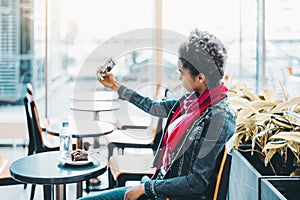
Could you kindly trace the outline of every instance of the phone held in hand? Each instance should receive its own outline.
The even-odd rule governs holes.
[[[107,59],[107,60],[100,71],[97,74],[97,76],[101,79],[99,80],[104,80],[103,74],[106,72],[110,72],[117,63],[114,59],[115,58],[111,57]]]

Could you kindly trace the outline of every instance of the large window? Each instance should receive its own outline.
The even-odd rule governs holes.
[[[300,58],[299,52],[300,46],[300,24],[294,22],[299,16],[300,2],[296,0],[267,0],[265,8],[266,20],[265,24],[266,30],[266,63],[265,67],[266,71],[266,82],[268,87],[274,90],[279,97],[284,98],[280,84],[283,84],[286,88],[290,96],[299,96],[299,92]]]
[[[251,82],[255,79],[255,68],[256,64],[255,60],[256,50],[256,2],[251,0],[233,0],[223,1],[213,0],[209,1],[205,0],[189,0],[185,1],[175,0],[164,1],[163,10],[163,27],[187,35],[196,28],[202,31],[209,31],[223,41],[228,51],[228,59],[226,73],[230,73],[234,75],[236,79],[242,79]]]
[[[0,32],[1,40],[0,49],[0,121],[25,121],[25,116],[22,99],[25,91],[25,85],[28,81],[33,85],[41,116],[54,117],[69,115],[72,96],[76,88],[86,91],[102,90],[106,89],[97,83],[95,73],[96,67],[101,65],[108,57],[113,56],[117,59],[118,63],[113,72],[118,80],[123,83],[155,98],[155,87],[149,88],[149,83],[159,84],[177,90],[177,66],[176,47],[193,29],[206,30],[214,34],[224,42],[228,51],[228,59],[226,73],[234,74],[234,79],[246,82],[252,88],[256,86],[257,46],[257,1],[249,0],[230,0],[226,1],[212,0],[162,0],[64,0],[3,0],[0,4]],[[288,89],[296,86],[298,82],[294,77],[300,74],[298,49],[300,26],[294,23],[300,6],[297,0],[265,0],[265,67],[266,86],[278,91],[278,81],[282,82]],[[153,31],[157,27],[164,29],[163,35]],[[295,95],[296,90],[291,90],[291,95]]]
[[[123,48],[127,51],[122,51],[123,47],[135,46],[131,44],[139,43],[142,38],[124,34],[136,29],[153,28],[155,12],[154,7],[154,2],[150,0],[145,1],[133,0],[113,0],[109,1],[103,0],[57,0],[55,1],[49,1],[49,40],[48,45],[49,49],[48,72],[48,117],[64,116],[70,113],[70,105],[71,99],[75,92],[90,92],[103,89],[97,82],[96,77],[96,68],[104,63],[106,59],[112,56],[117,60],[118,64],[114,70],[116,77],[121,81],[129,82],[134,80],[140,82],[133,85],[138,86],[144,77],[149,78],[150,69],[144,68],[147,62],[153,60],[152,52],[128,48]],[[82,113],[87,115],[92,117],[92,113]],[[65,100],[58,102],[58,97]]]

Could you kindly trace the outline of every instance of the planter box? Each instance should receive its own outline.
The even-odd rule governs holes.
[[[299,199],[300,195],[300,177],[293,177],[291,178],[282,178],[266,179],[262,179],[261,182],[261,192],[260,194],[261,200],[271,200],[269,199],[276,200],[287,200],[285,199],[294,200]]]
[[[252,156],[248,153],[242,153],[236,150],[232,150],[232,161],[230,175],[228,194],[228,199],[233,200],[257,200],[261,198],[261,180],[266,179],[270,180],[276,178],[278,179],[283,178],[287,178],[291,179],[297,177],[288,177],[289,172],[284,172],[284,175],[280,174],[280,176],[275,176],[271,166],[265,167],[261,158],[255,154]],[[283,171],[285,169],[278,169],[279,171]]]
[[[245,200],[249,199],[250,200],[254,200],[258,199],[258,190],[259,192],[258,185],[258,180],[261,176],[261,175],[247,160],[241,153],[235,150],[233,151],[232,152],[232,160],[229,180],[228,199],[231,200],[239,200],[243,199]]]

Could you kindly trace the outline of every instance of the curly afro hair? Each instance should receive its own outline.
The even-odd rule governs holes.
[[[184,68],[189,68],[193,76],[197,75],[202,72],[207,78],[207,84],[209,88],[215,87],[216,85],[220,84],[220,80],[223,78],[224,74],[225,64],[226,66],[227,53],[224,44],[217,38],[213,35],[207,32],[201,32],[196,29],[194,32],[193,30],[187,40],[180,45],[178,50],[179,56],[179,60],[181,61]]]

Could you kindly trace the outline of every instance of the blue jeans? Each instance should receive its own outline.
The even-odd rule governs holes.
[[[118,187],[120,188],[116,188],[99,192],[98,194],[93,195],[80,198],[79,200],[124,200],[124,195],[126,191],[127,187]],[[147,200],[148,198],[144,195],[140,197],[139,200]]]

